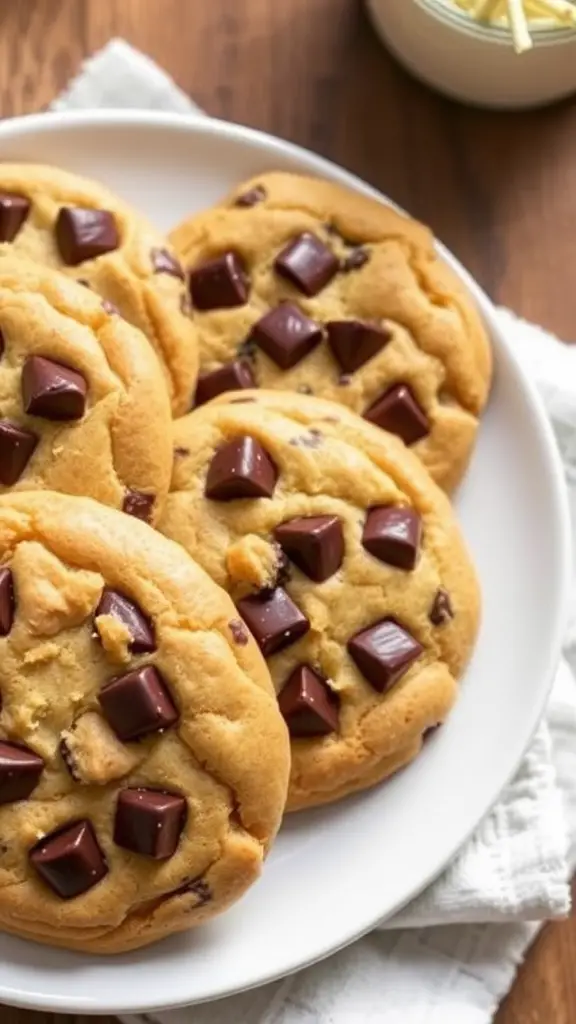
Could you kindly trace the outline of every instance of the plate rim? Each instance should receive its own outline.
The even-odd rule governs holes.
[[[538,700],[534,701],[526,734],[512,746],[513,753],[508,755],[509,769],[494,795],[486,800],[475,822],[423,877],[416,887],[389,910],[386,916],[392,916],[432,882],[452,859],[497,801],[514,774],[536,730],[549,695],[559,658],[567,620],[571,585],[571,564],[572,542],[568,496],[564,481],[564,470],[550,422],[534,383],[523,367],[501,327],[495,306],[477,282],[447,247],[435,237],[437,251],[471,294],[478,306],[500,355],[511,364],[545,451],[551,480],[550,507],[554,509],[554,524],[558,539],[558,564],[555,568],[555,626],[550,640],[546,671]],[[0,140],[51,133],[59,129],[122,126],[146,129],[160,128],[194,134],[198,132],[223,137],[236,143],[255,145],[273,157],[275,153],[290,157],[308,169],[307,173],[323,175],[362,193],[371,195],[406,214],[405,210],[387,196],[352,172],[302,146],[262,131],[200,114],[129,110],[77,110],[48,112],[7,119],[0,123]],[[375,912],[345,937],[326,944],[313,956],[279,969],[266,971],[243,987],[233,986],[190,1001],[181,997],[153,1002],[112,1002],[95,1008],[92,1000],[85,1002],[75,997],[46,995],[9,989],[0,984],[0,1000],[10,1005],[26,1009],[69,1013],[129,1015],[135,1013],[160,1012],[227,997],[268,983],[301,970],[336,953],[372,930],[383,915]]]

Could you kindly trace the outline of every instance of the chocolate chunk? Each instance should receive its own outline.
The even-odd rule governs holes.
[[[153,269],[154,273],[165,273],[179,279],[184,280],[185,275],[181,265],[174,255],[164,248],[152,248],[150,254]]]
[[[248,335],[237,347],[237,352],[238,356],[252,361],[255,359],[257,348],[255,341],[251,335]]]
[[[194,910],[208,902],[212,899],[212,894],[208,884],[203,878],[199,877],[185,882],[176,889],[167,894],[167,898],[170,897],[192,894],[198,896],[198,903],[194,906]]]
[[[423,647],[415,638],[392,619],[385,619],[360,632],[350,639],[347,646],[348,652],[362,674],[375,690],[382,693],[396,683],[423,651]]]
[[[279,709],[287,724],[291,737],[308,737],[325,735],[338,729],[339,721],[339,704],[337,696],[330,690],[325,680],[307,665],[300,665],[293,671],[278,697]]]
[[[224,444],[217,449],[208,469],[205,490],[206,496],[214,500],[225,501],[242,498],[272,497],[277,478],[277,470],[270,456],[257,440],[249,436],[242,436]]]
[[[44,761],[29,748],[4,741],[0,741],[0,804],[5,804],[27,799],[31,794],[37,785],[44,767]]]
[[[27,358],[23,366],[21,386],[24,409],[28,414],[59,421],[80,419],[84,414],[86,402],[87,386],[85,378],[76,370],[41,356],[32,356]]]
[[[440,588],[437,592],[431,609],[429,615],[430,620],[434,626],[441,626],[445,625],[454,618],[454,613],[449,595],[444,589]]]
[[[235,360],[213,371],[204,373],[199,375],[195,399],[195,407],[201,406],[223,392],[256,387],[255,381],[250,367],[247,362],[240,360]]]
[[[179,715],[163,678],[155,667],[148,665],[130,672],[109,682],[100,690],[99,699],[105,717],[120,740],[127,741],[168,728],[177,722]]]
[[[108,868],[91,823],[87,819],[67,825],[63,828],[44,837],[29,853],[31,863],[45,883],[62,899],[71,899],[84,893],[92,888],[108,874]]]
[[[127,627],[130,635],[129,650],[135,654],[152,653],[156,648],[154,630],[152,624],[137,605],[121,593],[105,586],[94,615],[96,632],[98,628],[97,617],[108,615],[114,617]]]
[[[266,198],[267,194],[265,189],[261,185],[257,185],[237,197],[234,202],[234,206],[247,208],[255,206]]]
[[[155,501],[155,495],[136,491],[128,490],[123,501],[123,512],[149,523],[152,521],[152,512]]]
[[[82,779],[77,770],[77,766],[70,748],[65,740],[61,740],[59,747],[60,755],[65,765],[65,766],[71,777],[76,782],[81,783]]]
[[[279,275],[286,279],[306,295],[310,297],[314,296],[332,280],[339,268],[339,261],[329,248],[317,237],[309,232],[305,232],[293,240],[280,252],[275,261],[274,268]]]
[[[12,242],[15,238],[28,217],[30,209],[30,201],[24,196],[13,192],[2,191],[0,194],[0,242]]]
[[[331,321],[326,324],[329,345],[335,358],[345,373],[353,373],[379,352],[391,339],[390,332],[374,325],[356,320]]]
[[[202,311],[223,308],[237,307],[245,304],[249,296],[250,286],[243,261],[237,253],[230,251],[221,256],[203,263],[190,272],[189,283],[190,295],[193,306]]]
[[[363,415],[365,419],[390,432],[399,436],[408,445],[413,444],[427,435],[431,429],[428,419],[407,385],[399,384],[392,387],[376,400]]]
[[[259,348],[282,369],[287,370],[295,365],[320,343],[322,336],[322,331],[319,325],[306,316],[292,303],[284,302],[263,316],[252,328],[251,337]]]
[[[0,569],[0,636],[4,636],[8,635],[12,627],[15,607],[15,602],[13,580],[13,575],[10,569],[4,567]]]
[[[362,267],[369,261],[369,254],[367,250],[361,247],[356,247],[341,261],[341,270],[345,273],[360,269]]]
[[[16,483],[21,476],[38,443],[38,437],[30,431],[26,430],[7,420],[0,420],[0,483],[5,486],[10,486]]]
[[[365,548],[379,560],[401,569],[414,570],[419,551],[421,534],[421,518],[413,508],[391,507],[375,507],[368,512],[361,540]]]
[[[119,794],[114,825],[114,842],[119,846],[141,855],[147,856],[157,860],[168,859],[175,853],[187,816],[187,801],[181,796],[142,788],[140,789],[126,789]]]
[[[61,207],[55,225],[56,242],[63,261],[66,265],[75,266],[86,260],[95,258],[103,254],[117,249],[120,243],[120,236],[114,215],[109,211],[78,207]]]
[[[341,566],[344,554],[344,542],[342,525],[338,517],[330,515],[309,517],[297,517],[278,526],[274,531],[275,538],[288,558],[311,579],[317,582],[322,582],[334,574]]]
[[[310,625],[309,621],[291,599],[284,589],[278,587],[272,591],[266,591],[240,599],[237,604],[238,609],[265,657],[269,656],[295,642],[308,632]]]
[[[244,646],[249,643],[249,635],[243,623],[238,619],[234,619],[229,621],[228,625],[234,641],[237,645]]]

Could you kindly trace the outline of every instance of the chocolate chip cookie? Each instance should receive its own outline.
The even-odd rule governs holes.
[[[198,357],[195,327],[189,315],[182,269],[170,245],[144,217],[99,184],[53,167],[34,165],[0,164],[0,242],[13,244],[16,251],[64,272],[90,287],[109,303],[129,322],[142,330],[156,351],[164,371],[174,415],[181,415],[190,408],[196,382]]]
[[[55,271],[16,255],[10,247],[0,247],[0,491],[47,489],[88,496],[149,521],[155,521],[167,493],[171,471],[170,408],[160,367],[146,339],[95,293]]]
[[[226,908],[258,877],[264,856],[278,827],[285,801],[290,747],[263,658],[231,601],[181,549],[145,525],[90,500],[48,493],[28,493],[0,497],[0,654],[2,662],[0,729],[0,929],[51,944],[100,953],[123,952],[196,925]]]
[[[175,461],[171,488],[158,529],[181,544],[233,598],[239,613],[268,662],[281,710],[292,736],[292,773],[287,807],[295,809],[331,801],[376,783],[413,759],[420,750],[426,733],[448,715],[478,630],[479,596],[475,575],[447,497],[434,483],[418,459],[397,439],[335,403],[286,392],[255,390],[226,394],[174,423]]]
[[[447,489],[455,487],[468,462],[490,382],[491,360],[487,337],[475,307],[449,268],[437,258],[430,231],[384,204],[325,181],[272,172],[245,183],[215,208],[185,221],[172,232],[172,241],[189,273],[190,298],[196,314],[200,346],[200,374],[195,403],[200,405],[223,391],[256,386],[292,390],[338,401],[382,428],[397,434],[418,453],[436,480]]]

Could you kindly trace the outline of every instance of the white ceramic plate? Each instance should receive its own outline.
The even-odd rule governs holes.
[[[162,1009],[227,995],[298,969],[350,943],[411,898],[440,871],[490,807],[517,766],[543,708],[559,650],[567,595],[570,555],[567,509],[561,468],[549,428],[533,390],[510,353],[489,302],[448,252],[442,254],[471,288],[483,312],[494,343],[497,377],[473,464],[458,497],[458,513],[479,568],[485,607],[480,640],[451,721],[430,740],[418,761],[382,787],[329,808],[288,818],[261,880],[235,908],[211,925],[144,950],[112,959],[71,954],[0,935],[0,1002],[60,1012],[107,1013]],[[100,179],[140,207],[162,228],[169,228],[184,215],[214,202],[237,181],[273,167],[315,173],[366,192],[373,190],[340,169],[292,145],[240,127],[181,115],[102,113],[37,116],[0,124],[0,159],[49,162]]]

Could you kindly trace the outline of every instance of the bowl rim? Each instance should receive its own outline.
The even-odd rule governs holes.
[[[448,6],[447,0],[415,0],[416,4],[427,14],[452,29],[482,42],[512,47],[513,38],[510,29],[500,25],[494,25],[475,21],[469,14],[457,8]],[[576,42],[576,26],[558,26],[551,22],[551,28],[540,24],[529,29],[535,48],[570,44]]]
[[[455,256],[439,241],[435,240],[437,252],[453,270],[478,306],[490,333],[495,339],[505,361],[512,365],[522,387],[527,405],[546,449],[550,500],[554,508],[554,521],[557,528],[557,553],[554,575],[557,585],[552,597],[556,610],[539,700],[535,700],[529,720],[529,735],[515,741],[508,753],[510,768],[496,794],[486,801],[482,813],[441,859],[421,880],[418,891],[422,891],[450,861],[498,799],[502,791],[513,776],[542,716],[554,678],[567,622],[571,587],[571,561],[572,541],[568,497],[564,481],[564,470],[551,425],[535,386],[509,343],[492,302]],[[99,110],[95,111],[59,111],[24,116],[0,122],[0,145],[5,135],[11,140],[36,134],[50,134],[61,128],[130,128],[139,127],[182,132],[198,131],[239,142],[248,142],[265,149],[272,158],[276,152],[283,157],[290,156],[308,168],[307,173],[322,175],[385,202],[406,215],[406,211],[355,174],[301,146],[261,131],[196,114],[127,110]],[[95,1009],[92,1003],[66,995],[43,995],[39,1002],[32,991],[2,992],[2,999],[17,1007],[67,1013],[124,1014],[167,1011],[185,1005],[176,997],[159,993],[157,1004],[151,1005],[118,1000]],[[364,922],[343,942],[332,942],[311,960],[289,966],[279,974],[272,972],[246,987],[260,986],[316,962],[348,945],[373,929],[380,918],[375,908],[372,918]],[[205,998],[220,998],[237,993],[239,988]],[[403,899],[389,911],[394,914],[407,901]]]

